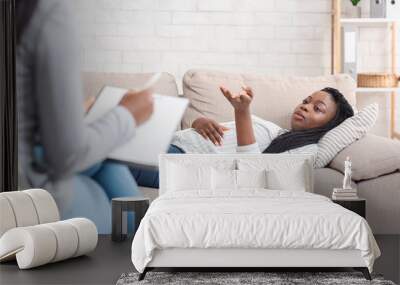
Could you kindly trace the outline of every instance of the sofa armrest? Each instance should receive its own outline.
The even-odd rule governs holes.
[[[343,173],[344,169],[344,161],[348,155],[352,161],[352,180],[357,181],[364,180],[373,178],[390,173],[394,172],[400,169],[400,142],[398,141],[375,135],[369,134],[352,144],[340,152],[330,163],[329,167],[339,171]]]

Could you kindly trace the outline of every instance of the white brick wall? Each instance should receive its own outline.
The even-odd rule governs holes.
[[[331,33],[331,0],[74,0],[82,29],[82,46],[84,58],[84,69],[92,71],[125,72],[143,72],[164,71],[173,74],[180,86],[184,72],[190,68],[211,68],[239,72],[255,72],[276,75],[318,75],[330,73]],[[388,55],[390,39],[382,28],[363,28],[360,32],[360,71],[383,71],[389,67]],[[373,132],[385,135],[387,131],[387,111],[386,97],[381,94],[363,95],[358,96],[360,107],[372,101],[377,101],[381,104],[382,116]],[[361,1],[364,16],[368,15],[368,1]],[[342,0],[345,13],[349,8],[350,1]]]

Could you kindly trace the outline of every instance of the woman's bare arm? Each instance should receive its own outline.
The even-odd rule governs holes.
[[[240,111],[235,110],[235,120],[237,136],[237,142],[238,146],[241,146],[253,144],[256,142],[253,129],[250,110]]]
[[[220,89],[223,94],[232,105],[234,108],[235,120],[237,136],[237,142],[238,146],[242,146],[254,144],[256,142],[253,129],[250,108],[250,104],[253,98],[253,93],[250,87],[242,87],[243,91],[236,95],[234,95],[227,89],[221,86]]]

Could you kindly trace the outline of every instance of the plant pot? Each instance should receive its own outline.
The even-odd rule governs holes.
[[[351,6],[348,11],[348,17],[351,18],[361,18],[361,7],[359,6]]]

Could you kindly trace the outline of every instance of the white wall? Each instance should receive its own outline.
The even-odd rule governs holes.
[[[126,72],[144,72],[165,71],[173,74],[180,85],[184,72],[191,68],[209,68],[241,72],[254,72],[275,75],[318,75],[330,73],[331,35],[331,0],[74,0],[79,13],[82,35],[82,49],[84,69],[91,71]],[[387,54],[390,40],[382,28],[362,29],[360,33],[360,71],[382,71],[389,67]],[[379,101],[382,112],[382,116],[373,131],[378,134],[387,135],[387,110],[386,98],[381,94],[363,95],[358,96],[360,108],[372,101]],[[368,13],[367,1],[362,1],[364,13]],[[350,1],[342,0],[346,10]]]

